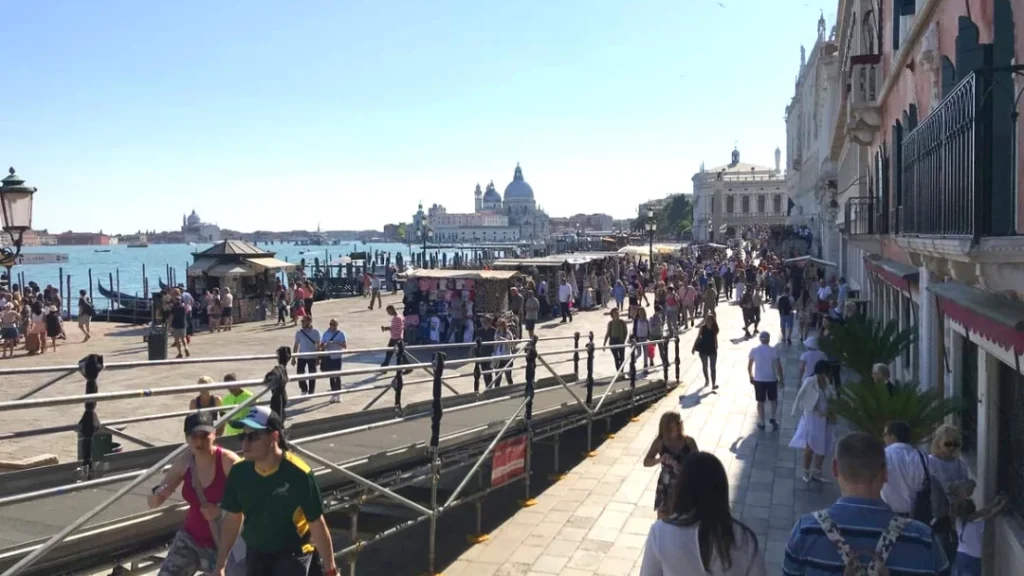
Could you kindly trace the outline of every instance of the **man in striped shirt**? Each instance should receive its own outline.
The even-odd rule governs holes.
[[[881,490],[886,481],[886,465],[885,446],[881,440],[860,432],[846,434],[837,444],[833,467],[842,495],[833,505],[825,510],[806,515],[799,519],[794,527],[785,552],[783,573],[788,576],[818,576],[843,574],[853,557],[865,569],[874,559],[888,568],[890,576],[922,576],[926,575],[949,576],[950,566],[940,545],[934,537],[931,528],[919,522],[899,517],[881,500]],[[880,546],[883,536],[895,536],[895,540],[884,547]],[[845,560],[840,548],[848,547],[849,555]],[[843,542],[835,542],[838,536]]]
[[[393,355],[394,348],[398,343],[404,339],[404,317],[397,313],[396,309],[393,305],[389,305],[385,308],[387,313],[391,318],[390,325],[381,327],[382,332],[389,332],[389,340],[387,345],[389,349],[386,353],[385,358],[380,366],[387,366],[390,362]]]

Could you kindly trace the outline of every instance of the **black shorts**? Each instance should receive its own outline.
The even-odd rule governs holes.
[[[778,381],[755,381],[753,383],[755,391],[755,397],[757,402],[764,402],[766,399],[773,402],[777,401],[778,397]]]

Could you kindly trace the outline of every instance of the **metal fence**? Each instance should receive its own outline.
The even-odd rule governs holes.
[[[516,421],[526,429],[525,470],[507,482],[522,480],[526,506],[531,505],[530,471],[535,439],[534,402],[536,394],[560,389],[568,391],[585,416],[588,455],[593,456],[593,424],[618,380],[629,378],[627,409],[635,415],[637,396],[638,361],[645,346],[655,345],[660,362],[651,367],[660,372],[667,387],[673,365],[676,384],[680,377],[679,336],[641,343],[631,339],[626,345],[596,346],[592,331],[581,346],[581,335],[516,340],[511,354],[496,356],[483,354],[483,342],[451,345],[406,346],[401,342],[392,349],[399,363],[392,366],[349,369],[316,373],[321,378],[381,373],[393,375],[390,382],[304,396],[300,399],[378,389],[380,393],[361,410],[367,410],[391,392],[398,415],[394,419],[292,440],[289,448],[323,467],[317,473],[335,472],[364,490],[362,502],[372,497],[382,498],[412,511],[416,517],[362,540],[357,532],[359,506],[351,511],[353,544],[335,552],[336,559],[347,560],[354,575],[357,555],[365,547],[426,521],[430,525],[428,569],[434,573],[437,519],[459,505],[477,502],[477,526],[481,521],[480,502],[494,487],[463,496],[472,480]],[[113,427],[119,424],[184,416],[195,411],[166,413],[102,422],[95,407],[99,403],[240,387],[253,387],[254,396],[235,406],[205,409],[221,413],[214,426],[220,427],[253,405],[267,403],[286,419],[285,385],[309,375],[286,373],[290,359],[338,353],[329,351],[293,355],[287,347],[281,347],[277,354],[104,364],[102,356],[88,355],[75,365],[0,370],[0,376],[49,373],[57,375],[17,400],[0,402],[0,412],[84,404],[84,411],[78,424],[3,433],[0,438],[18,438],[76,430],[80,433],[81,482],[0,497],[0,507],[125,482],[124,486],[31,551],[2,574],[8,576],[20,574],[109,507],[181,456],[189,446],[184,443],[144,470],[103,476],[95,465],[101,456],[92,452],[92,439],[103,430],[144,446],[150,445]],[[318,440],[340,438],[353,433],[429,415],[431,421],[428,445],[430,465],[425,477],[430,483],[429,505],[420,504],[303,446]],[[500,375],[507,370],[506,362],[522,361],[526,378],[514,390],[521,390],[521,403],[474,462],[456,489],[442,502],[437,498],[441,466],[438,452],[444,414],[509,400],[509,396],[485,399],[446,409],[442,401],[445,388],[458,394],[448,383],[452,378],[473,378],[473,394],[480,395],[481,387],[500,386]],[[259,379],[107,392],[99,392],[101,372],[142,367],[236,361],[241,360],[274,360],[278,366]],[[627,349],[629,358],[619,366],[602,394],[595,398],[594,362],[597,351]],[[403,415],[402,392],[406,387],[418,384],[432,385],[430,410],[426,414]],[[35,399],[37,393],[77,372],[85,378],[85,394]],[[536,387],[538,366],[550,373],[557,384],[538,391]],[[540,342],[573,340],[572,348],[538,350]],[[574,380],[568,383],[552,366],[572,363]],[[450,359],[444,349],[469,348],[473,355],[464,359]],[[472,374],[448,373],[453,367],[473,365]],[[408,371],[423,370],[429,377],[407,379]],[[387,352],[389,348],[351,350],[343,353]],[[426,352],[433,353],[430,362],[421,361],[416,354]],[[486,375],[497,374],[499,378],[491,380]],[[674,363],[670,359],[670,350],[675,352]],[[553,356],[569,356],[559,361]],[[497,361],[498,368],[487,368]]]

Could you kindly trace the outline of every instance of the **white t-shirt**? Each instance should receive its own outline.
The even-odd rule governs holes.
[[[762,344],[750,350],[749,359],[754,360],[754,380],[760,382],[774,382],[779,380],[775,370],[775,362],[780,359],[778,351],[773,347],[768,344]]]
[[[981,558],[983,550],[984,532],[985,523],[983,519],[965,523],[963,520],[957,519],[956,524],[957,533],[959,536],[959,542],[957,552],[968,555],[975,558]]]
[[[221,303],[222,307],[232,307],[233,303],[234,296],[230,293],[226,293],[221,296]]]
[[[802,375],[802,379],[812,376],[817,362],[822,361],[827,361],[828,359],[827,355],[823,352],[819,350],[809,350],[800,355],[799,360],[805,363],[804,373]]]
[[[830,299],[832,291],[829,285],[824,285],[817,290],[817,294],[818,300],[826,301]]]
[[[558,293],[559,301],[563,303],[567,303],[571,299],[573,291],[571,287],[567,284],[560,284]]]
[[[762,547],[758,549],[754,537],[737,525],[734,526],[736,541],[730,553],[731,565],[729,569],[723,568],[721,559],[713,554],[709,573],[705,572],[702,564],[698,539],[698,525],[688,526],[680,526],[663,521],[657,521],[652,525],[646,544],[641,565],[640,576],[686,576],[699,575],[722,576],[767,576],[767,571]]]

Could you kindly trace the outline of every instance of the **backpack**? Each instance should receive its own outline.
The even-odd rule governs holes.
[[[86,315],[91,316],[95,315],[95,310],[92,304],[86,299],[82,298],[80,301],[80,313]]]
[[[889,571],[885,564],[890,553],[906,525],[911,520],[897,515],[892,518],[879,540],[872,554],[872,559],[867,566],[863,566],[860,561],[840,533],[837,526],[825,510],[813,512],[813,516],[822,528],[826,536],[836,547],[845,566],[842,576],[889,576]]]
[[[779,313],[784,316],[791,314],[793,311],[792,303],[789,296],[781,296],[778,301],[777,306]]]

